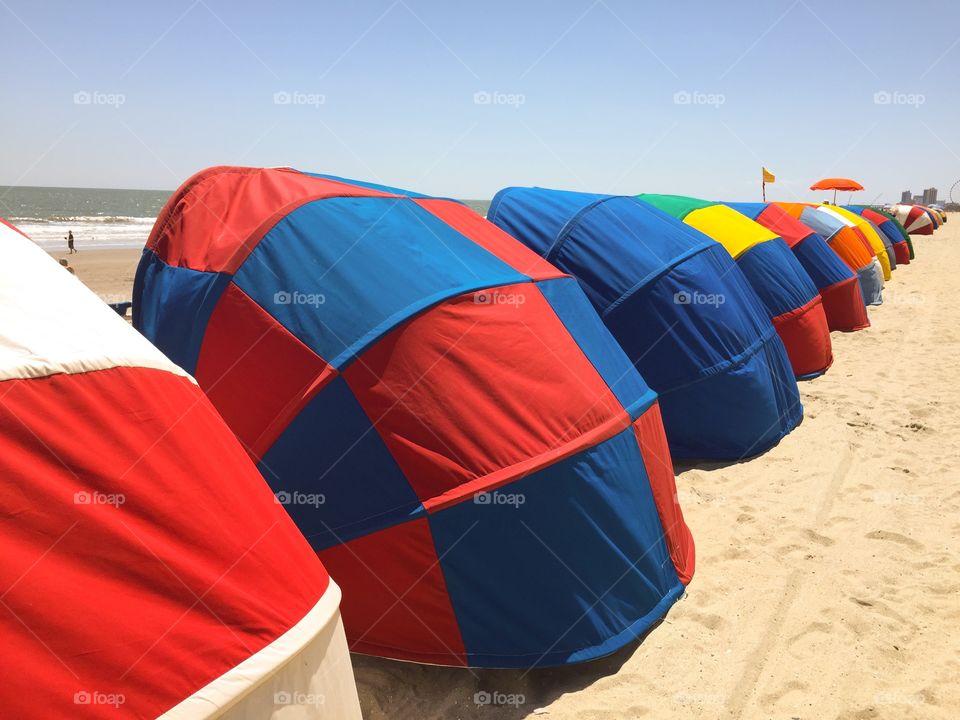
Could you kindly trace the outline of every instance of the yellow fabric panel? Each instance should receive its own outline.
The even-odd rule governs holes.
[[[892,276],[890,261],[883,242],[871,225],[860,216],[850,211],[840,207],[830,205],[829,208],[846,219],[854,223],[869,241],[872,248],[876,254],[882,268],[884,280],[890,280]]]
[[[775,233],[725,205],[715,205],[692,211],[684,219],[685,223],[699,230],[724,246],[730,255],[735,259],[755,245],[778,237]]]

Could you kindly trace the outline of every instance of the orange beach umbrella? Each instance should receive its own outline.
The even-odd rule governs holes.
[[[834,205],[836,202],[836,191],[860,191],[864,189],[860,183],[851,179],[834,177],[835,178],[825,178],[818,181],[809,187],[812,190],[834,190]]]

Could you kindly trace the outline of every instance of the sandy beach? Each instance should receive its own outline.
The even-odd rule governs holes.
[[[683,508],[697,544],[697,571],[686,596],[646,638],[601,661],[559,669],[528,671],[479,671],[421,666],[354,655],[354,666],[365,718],[694,718],[871,719],[956,718],[960,712],[960,415],[956,378],[960,375],[960,282],[954,264],[960,252],[960,217],[956,213],[934,237],[916,237],[917,261],[897,269],[886,289],[884,306],[870,309],[871,329],[833,336],[835,363],[826,376],[800,384],[806,415],[801,426],[766,454],[740,464],[680,466],[677,481]],[[140,250],[82,250],[68,259],[80,278],[108,301],[128,300]],[[481,704],[486,697],[502,705]]]

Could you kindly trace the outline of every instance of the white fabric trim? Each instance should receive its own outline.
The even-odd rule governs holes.
[[[335,718],[339,720],[362,720],[349,653],[338,609],[341,595],[339,587],[331,580],[328,589],[313,608],[295,625],[277,639],[162,715],[158,720],[193,720],[212,718],[235,720],[246,720]]]
[[[856,227],[856,223],[839,213],[829,206],[819,205],[817,209],[844,223],[848,227]]]
[[[187,373],[174,364],[105,303],[37,245],[5,224],[0,223],[0,374],[0,380],[36,378],[62,373],[80,373],[117,367],[136,367],[157,369],[188,377]]]

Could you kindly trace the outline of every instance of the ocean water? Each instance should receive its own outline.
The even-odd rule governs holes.
[[[170,195],[171,191],[0,186],[0,215],[16,226],[46,250],[65,250],[67,232],[73,230],[76,247],[80,250],[87,248],[144,247],[157,216]],[[490,204],[488,200],[464,200],[466,204],[484,216]]]
[[[77,248],[142,247],[146,241],[157,215],[170,195],[170,191],[0,186],[0,215],[16,226],[46,250],[61,250],[66,248],[65,236],[69,230],[73,231]]]

